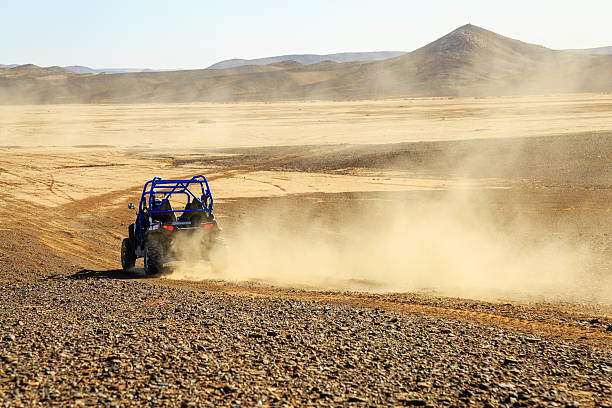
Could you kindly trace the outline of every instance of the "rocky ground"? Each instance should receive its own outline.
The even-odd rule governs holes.
[[[83,272],[72,277],[52,278],[32,283],[19,282],[3,283],[0,292],[0,401],[2,406],[65,405],[150,406],[394,406],[612,406],[612,356],[608,320],[591,319],[586,332],[595,345],[571,337],[559,338],[536,330],[537,335],[518,328],[490,325],[485,321],[443,317],[414,310],[395,311],[375,303],[358,305],[318,300],[302,300],[285,296],[234,296],[216,290],[188,290],[133,280],[110,279]]]

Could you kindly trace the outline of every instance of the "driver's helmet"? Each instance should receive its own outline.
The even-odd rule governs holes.
[[[161,205],[163,200],[162,199],[155,196],[154,195],[152,201],[153,203],[153,207],[154,209],[160,206]]]

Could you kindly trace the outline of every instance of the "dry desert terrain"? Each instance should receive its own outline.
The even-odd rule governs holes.
[[[612,218],[612,95],[606,93],[484,98],[423,98],[375,101],[113,105],[44,105],[0,106],[0,270],[0,406],[145,406],[612,406]],[[120,243],[135,215],[126,204],[138,201],[143,184],[153,177],[184,177],[198,174],[207,175],[215,200],[215,214],[225,233],[231,255],[229,268],[221,274],[205,264],[169,264],[161,276],[144,276],[141,260],[133,272],[120,269]]]

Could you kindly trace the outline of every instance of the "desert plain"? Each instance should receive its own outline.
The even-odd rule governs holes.
[[[0,106],[0,269],[0,405],[219,406],[612,406],[612,203],[612,97],[611,93],[503,97],[291,102]],[[153,177],[184,177],[206,174],[214,197],[214,211],[228,243],[230,259],[227,271],[213,271],[208,264],[168,264],[161,276],[145,276],[141,260],[133,271],[121,271],[119,246],[135,216],[127,203],[138,202],[143,184]]]

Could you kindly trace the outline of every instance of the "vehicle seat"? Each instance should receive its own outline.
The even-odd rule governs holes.
[[[176,217],[174,213],[153,213],[151,218],[155,221],[159,221],[163,224],[170,224],[176,221]],[[167,200],[162,203],[162,205],[156,210],[161,211],[170,211],[172,210],[170,202]]]
[[[189,221],[193,224],[199,223],[202,214],[197,212],[189,211],[183,213],[179,218],[180,221]],[[199,210],[203,209],[202,204],[195,199],[186,205],[184,211],[189,210]]]

